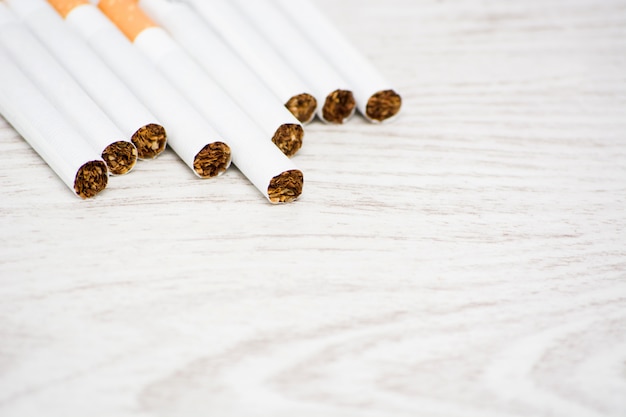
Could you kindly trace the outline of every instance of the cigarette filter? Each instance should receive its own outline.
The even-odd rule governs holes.
[[[153,159],[166,149],[166,133],[164,128],[156,122],[156,118],[129,90],[124,84],[91,49],[84,41],[80,39],[45,0],[5,0],[9,6],[26,24],[39,40],[100,107],[105,113],[136,146],[140,159]]]
[[[139,52],[110,20],[95,6],[83,0],[48,0],[80,37],[88,43],[91,48],[146,106],[160,120],[167,126],[168,144],[174,151],[196,175],[202,178],[209,178],[225,172],[231,162],[230,149],[217,132],[146,58]]]
[[[228,0],[187,0],[186,3],[190,4],[196,11],[224,40],[231,48],[257,75],[299,121],[303,123],[309,123],[315,115],[318,103],[309,86],[272,47],[259,34]]]
[[[0,113],[23,137],[65,184],[78,196],[84,199],[93,197],[105,188],[108,182],[108,174],[106,164],[83,139],[78,132],[60,112],[50,103],[21,71],[0,45]]]
[[[136,147],[128,140],[124,140],[124,135],[99,107],[37,40],[31,32],[13,15],[4,2],[0,2],[0,42],[14,61],[26,74],[36,86],[65,117],[73,123],[82,135],[102,156],[112,174],[120,175],[130,172],[136,163],[137,155]]]
[[[282,104],[245,63],[226,46],[223,42],[192,9],[185,4],[163,0],[140,0],[139,4],[146,14],[165,29],[207,72],[228,94],[239,106],[265,133],[285,155],[292,156],[301,148],[304,131],[301,124]]]
[[[358,109],[367,119],[373,122],[381,122],[395,118],[401,108],[401,97],[393,89],[390,84],[380,73],[369,60],[365,58],[328,18],[309,0],[275,0],[280,7],[299,28],[309,41],[313,43],[321,53],[344,78],[348,80],[355,97]]]
[[[156,26],[139,8],[135,0],[101,0],[98,6],[133,42],[192,103],[227,140],[232,149],[233,162],[246,177],[273,203],[294,201],[302,193],[303,175],[287,157],[267,139],[267,135],[255,124],[209,76],[164,30]]]
[[[299,30],[271,0],[232,0],[241,13],[245,14],[251,23],[279,53],[302,77],[311,87],[317,97],[324,97],[324,101],[317,114],[323,121],[331,123],[345,123],[355,112],[355,99],[346,82],[340,75],[299,31]]]

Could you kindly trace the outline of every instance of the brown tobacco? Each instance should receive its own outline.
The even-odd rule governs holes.
[[[193,164],[195,172],[202,178],[208,178],[216,176],[224,172],[228,167],[231,156],[231,151],[229,146],[222,142],[215,142],[207,145],[195,156]]]
[[[138,156],[136,147],[132,143],[124,141],[118,141],[106,147],[101,156],[107,165],[110,172],[115,175],[122,175],[127,173],[135,166]]]
[[[317,100],[312,95],[305,93],[299,94],[289,99],[285,105],[290,112],[302,123],[306,123],[310,121],[313,117],[317,106]]]
[[[355,100],[351,91],[345,90],[335,90],[327,96],[322,111],[323,116],[325,120],[331,123],[336,123],[340,124],[354,112],[355,104]]]
[[[282,124],[277,130],[271,141],[288,157],[292,156],[302,147],[304,132],[302,126],[295,124]]]
[[[268,194],[269,198],[272,203],[282,203],[291,202],[298,198],[301,194],[303,189],[303,175],[301,171],[297,170],[288,170],[272,178],[268,187]]]
[[[74,189],[77,195],[83,199],[92,198],[106,187],[108,182],[107,167],[102,161],[92,161],[82,165],[76,175],[74,183]]]
[[[394,90],[385,90],[376,93],[369,99],[366,108],[366,115],[372,119],[381,122],[396,115],[399,111],[402,103],[401,98]]]
[[[163,152],[166,146],[167,140],[166,132],[162,125],[155,124],[149,124],[142,127],[134,133],[131,139],[132,143],[136,146],[139,159],[153,159]]]

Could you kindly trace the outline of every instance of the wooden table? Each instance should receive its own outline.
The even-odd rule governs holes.
[[[403,116],[393,124],[371,125],[356,117],[345,126],[309,125],[304,149],[293,159],[305,173],[306,189],[298,203],[271,206],[235,168],[216,180],[198,181],[170,150],[153,162],[142,162],[130,176],[112,178],[109,189],[91,201],[76,200],[55,175],[4,120],[0,124],[0,417],[269,416],[273,417],[506,416],[626,416],[626,1],[618,0],[437,1],[433,0],[316,0],[353,41],[394,82],[404,98]]]

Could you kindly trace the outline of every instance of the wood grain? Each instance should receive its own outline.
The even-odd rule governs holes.
[[[495,416],[625,416],[626,407],[626,1],[532,0],[522,2],[407,0],[317,0],[358,47],[395,83],[405,99],[402,117],[392,124],[375,126],[356,118],[345,126],[309,125],[304,148],[294,159],[305,173],[305,193],[296,204],[271,207],[235,168],[215,181],[197,180],[170,150],[156,161],[142,163],[130,176],[112,178],[109,189],[93,201],[77,201],[23,140],[3,120],[0,124],[0,416],[321,416]]]

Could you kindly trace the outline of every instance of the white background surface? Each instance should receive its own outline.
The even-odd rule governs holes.
[[[334,20],[395,84],[405,99],[402,116],[394,124],[375,126],[356,118],[344,126],[309,125],[305,145],[294,160],[305,173],[305,191],[298,203],[272,207],[235,168],[216,180],[200,181],[169,150],[156,161],[140,163],[131,175],[112,178],[108,189],[92,201],[78,201],[29,147],[4,121],[0,122],[0,416],[404,416],[626,416],[626,2],[614,0],[446,1],[424,0],[318,0]]]

